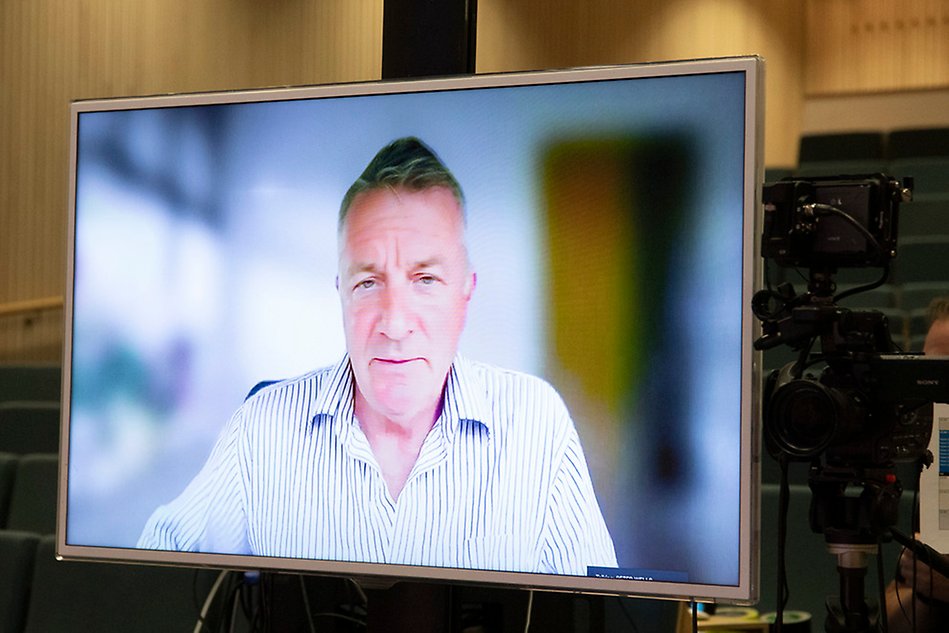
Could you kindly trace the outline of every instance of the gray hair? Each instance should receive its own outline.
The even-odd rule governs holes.
[[[342,201],[339,213],[338,230],[342,230],[348,213],[355,198],[362,193],[378,189],[389,189],[402,188],[412,191],[420,191],[437,187],[444,187],[450,190],[459,204],[463,222],[465,220],[464,197],[459,183],[433,150],[416,137],[404,137],[391,142],[379,151],[346,193]]]

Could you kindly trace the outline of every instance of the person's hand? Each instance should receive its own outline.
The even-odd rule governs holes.
[[[934,571],[927,565],[916,560],[911,552],[905,550],[901,554],[895,579],[886,588],[886,605],[889,633],[942,633],[949,618],[949,579]],[[915,601],[913,590],[914,563],[915,565],[916,588]]]
[[[904,550],[900,557],[897,575],[897,579],[900,584],[910,588],[914,587],[914,572],[915,574],[915,587],[917,594],[925,600],[934,600],[945,603],[949,603],[949,579],[932,569],[929,565],[917,560],[911,552]],[[943,555],[944,560],[949,561],[949,555]]]

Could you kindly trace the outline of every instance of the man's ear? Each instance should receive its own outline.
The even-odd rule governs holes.
[[[335,278],[335,285],[337,292],[339,289],[339,284],[340,282],[338,274]]]

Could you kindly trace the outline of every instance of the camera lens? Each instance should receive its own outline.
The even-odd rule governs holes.
[[[808,379],[795,379],[781,386],[774,392],[769,407],[765,428],[776,448],[792,457],[809,457],[819,454],[830,444],[837,432],[839,421],[837,400],[832,392],[818,382]]]

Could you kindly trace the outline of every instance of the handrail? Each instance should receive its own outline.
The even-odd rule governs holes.
[[[0,304],[0,316],[8,316],[38,312],[58,310],[63,308],[64,301],[62,296],[52,296],[36,299],[24,300],[16,301]]]

